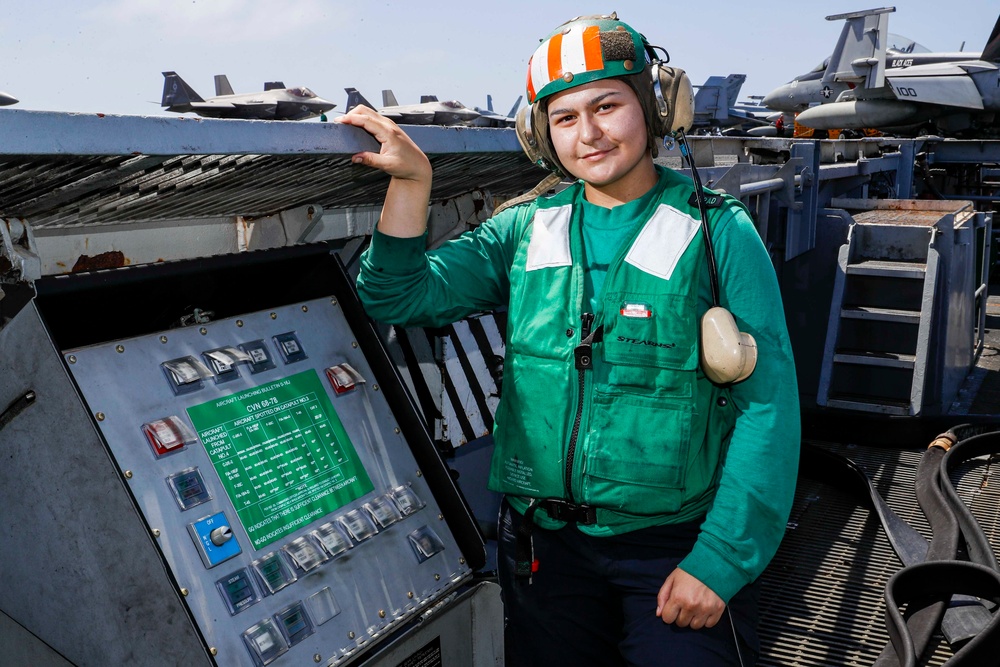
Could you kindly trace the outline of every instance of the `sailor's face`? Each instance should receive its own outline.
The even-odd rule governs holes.
[[[609,186],[634,177],[639,173],[645,175],[652,167],[647,148],[647,134],[643,111],[638,98],[630,86],[618,79],[604,79],[579,86],[554,95],[548,104],[548,116],[551,140],[560,162],[574,176],[597,188]]]

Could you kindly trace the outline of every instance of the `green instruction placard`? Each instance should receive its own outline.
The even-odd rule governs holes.
[[[286,378],[188,408],[187,412],[255,549],[259,549],[304,525],[339,508],[373,490],[373,486],[315,370],[309,370]]]

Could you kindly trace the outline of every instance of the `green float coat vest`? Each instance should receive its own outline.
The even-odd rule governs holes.
[[[529,223],[521,236],[512,265],[507,349],[502,397],[497,420],[489,487],[507,494],[513,506],[523,513],[531,499],[559,498],[598,507],[597,524],[579,529],[596,534],[616,533],[654,525],[700,518],[710,506],[722,456],[737,415],[726,390],[712,385],[699,370],[698,286],[707,267],[698,210],[686,201],[692,190],[671,183],[653,198],[610,265],[597,300],[599,305],[591,330],[599,333],[592,347],[592,368],[578,369],[578,348],[587,332],[581,317],[591,307],[585,301],[581,220],[583,188],[579,183],[552,197],[536,199],[522,219]],[[550,529],[562,525],[539,512],[535,522]]]

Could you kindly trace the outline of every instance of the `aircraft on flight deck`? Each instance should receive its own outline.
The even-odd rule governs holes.
[[[10,95],[0,91],[0,106],[5,106],[15,104],[19,102],[19,100]]]
[[[969,53],[960,59],[908,64],[909,57],[888,60],[895,66],[887,67],[887,58],[888,13],[896,10],[891,7],[828,16],[828,20],[845,20],[845,25],[830,63],[823,74],[823,82],[854,85],[831,102],[810,107],[798,114],[797,123],[819,130],[875,128],[901,134],[915,134],[927,130],[946,135],[981,134],[985,132],[1000,133],[1000,17],[981,53]]]
[[[175,71],[162,72],[165,79],[161,104],[168,111],[180,113],[193,112],[204,117],[273,120],[298,120],[318,116],[335,107],[334,103],[319,97],[307,87],[286,88],[282,82],[265,82],[263,92],[235,94],[225,74],[215,76],[216,96],[203,99]]]
[[[740,105],[737,100],[746,78],[746,74],[731,74],[725,77],[719,76],[710,76],[703,85],[698,86],[694,98],[694,120],[691,128],[698,132],[711,132],[729,129],[738,132],[743,132],[752,127],[770,124],[764,117],[770,110],[760,108],[761,114],[751,111],[744,105]]]
[[[828,57],[808,72],[797,76],[787,83],[769,92],[761,101],[762,105],[774,111],[793,113],[801,111],[811,106],[835,101],[840,94],[852,88],[852,84],[836,81],[824,81],[824,75],[832,59]],[[969,52],[933,53],[924,46],[906,37],[889,33],[889,45],[886,49],[886,68],[962,60],[980,56]]]
[[[423,95],[419,104],[399,105],[391,90],[383,90],[383,107],[375,107],[354,88],[344,88],[348,95],[347,112],[359,105],[364,105],[376,110],[381,114],[397,123],[403,124],[469,125],[482,116],[479,112],[469,108],[457,101],[438,101],[435,96]]]
[[[487,94],[487,109],[478,108],[478,106],[473,109],[480,114],[479,118],[475,119],[470,123],[474,126],[489,127],[514,127],[516,120],[516,113],[524,96],[519,96],[506,116],[494,112],[492,96]]]

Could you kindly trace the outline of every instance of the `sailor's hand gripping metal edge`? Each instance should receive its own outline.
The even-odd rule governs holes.
[[[363,151],[352,156],[352,162],[380,170],[391,177],[378,227],[379,231],[390,236],[409,237],[422,235],[426,228],[426,219],[432,181],[432,168],[427,157],[416,144],[396,123],[365,106],[357,106],[345,115],[335,118],[333,122],[358,127],[369,133],[380,145],[380,152]]]

